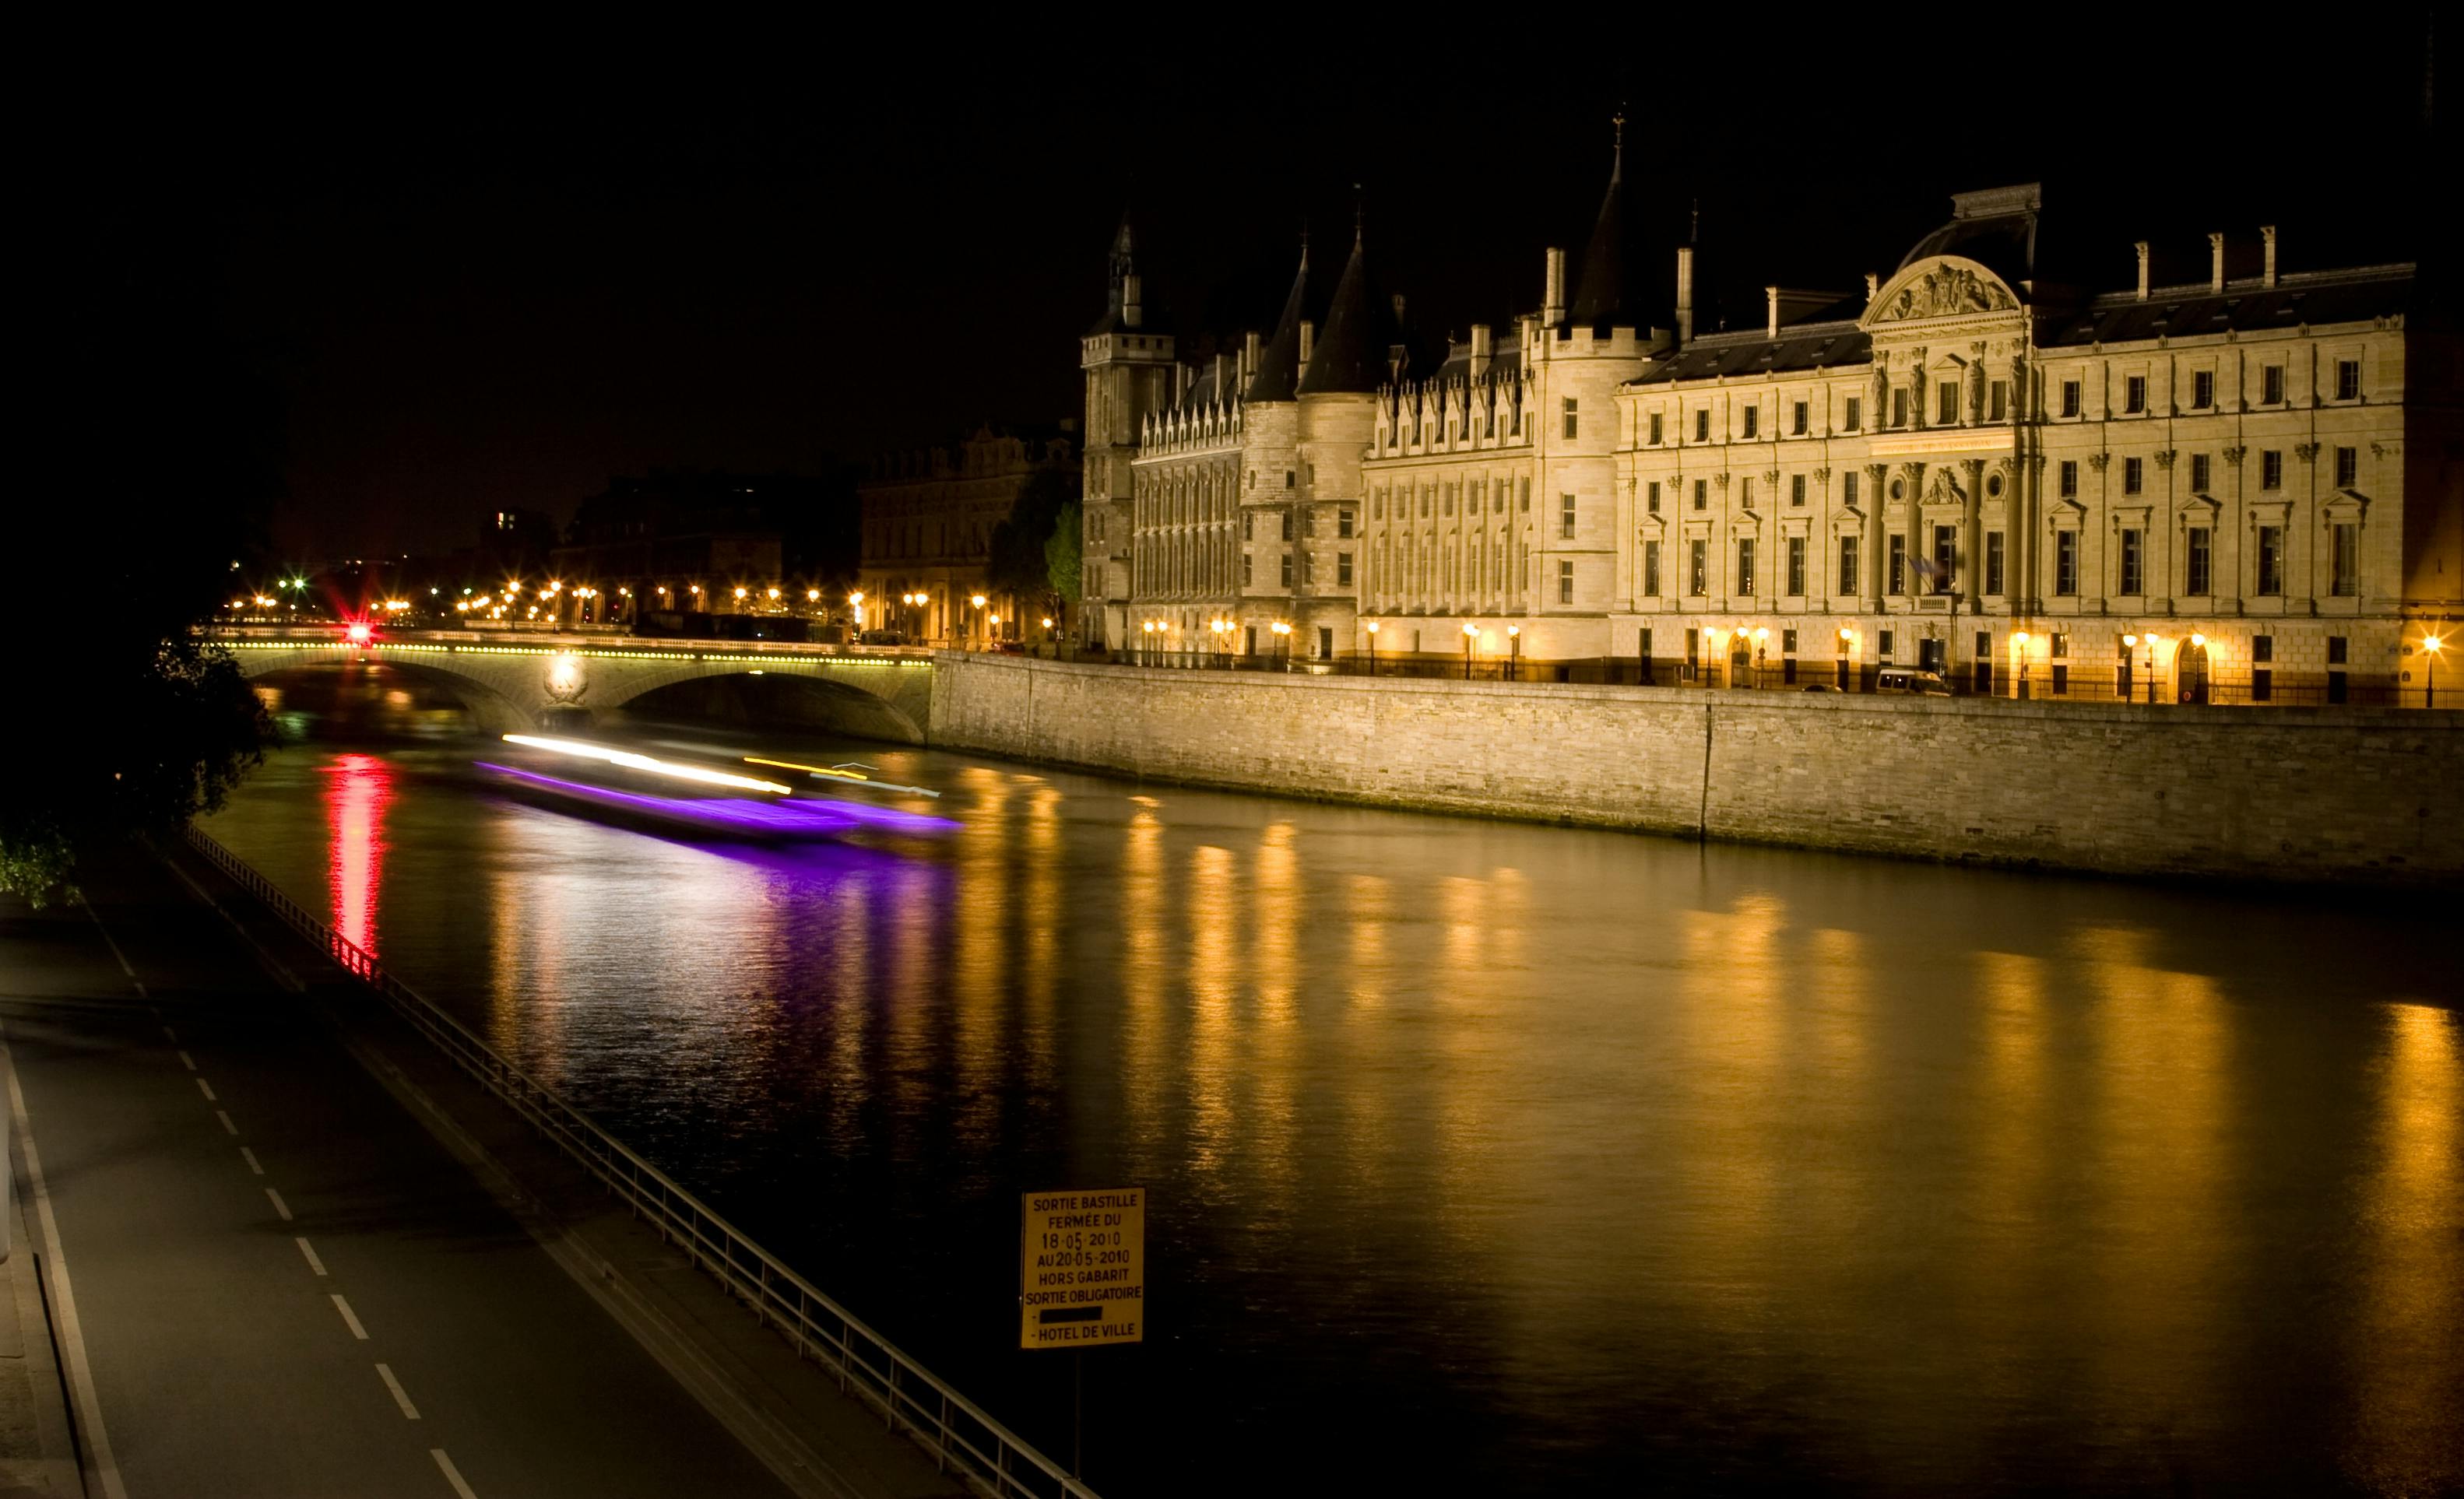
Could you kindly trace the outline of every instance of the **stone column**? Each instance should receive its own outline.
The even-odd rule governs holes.
[[[1888,503],[1888,465],[1869,464],[1866,467],[1868,495],[1860,568],[1864,576],[1859,580],[1859,599],[1865,613],[1879,613],[1883,609],[1886,559],[1883,529],[1885,509]]]

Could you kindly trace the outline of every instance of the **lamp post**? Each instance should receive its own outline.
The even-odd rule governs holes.
[[[1837,632],[1840,643],[1836,685],[1843,692],[1848,690],[1849,680],[1857,647],[1858,632],[1852,628],[1842,627]]]
[[[2031,697],[2030,668],[2028,649],[2030,633],[2023,630],[2013,633],[2013,642],[2017,655],[2017,679],[2015,697],[2021,701],[2028,701]]]
[[[1751,633],[1755,643],[1754,667],[1754,686],[1760,689],[1765,684],[1765,653],[1769,631],[1767,627],[1758,627]]]
[[[979,648],[981,648],[986,632],[983,622],[983,611],[987,602],[987,596],[979,593],[971,596],[969,601],[971,605],[978,613],[978,628],[976,632],[979,641]]]
[[[1520,625],[1509,625],[1507,631],[1509,646],[1509,660],[1507,665],[1508,680],[1519,680],[1520,640]]]
[[[1282,669],[1288,671],[1290,663],[1289,650],[1289,639],[1292,628],[1288,621],[1277,620],[1270,625],[1270,630],[1277,638]]]
[[[1379,620],[1369,620],[1365,625],[1368,641],[1369,675],[1376,675],[1376,646],[1380,626]]]
[[[850,621],[854,627],[859,641],[863,630],[863,619],[862,607],[866,595],[860,590],[849,592],[847,598],[850,614]]]
[[[1463,676],[1465,681],[1471,680],[1474,649],[1479,633],[1478,625],[1467,621],[1463,627],[1464,638],[1464,658]]]
[[[2155,664],[2159,636],[2157,632],[2149,631],[2145,638],[2147,648],[2147,704],[2153,706],[2156,703],[2156,686]]]
[[[2439,636],[2433,634],[2425,636],[2423,647],[2428,659],[2428,675],[2426,707],[2435,708],[2435,667],[2443,644]]]

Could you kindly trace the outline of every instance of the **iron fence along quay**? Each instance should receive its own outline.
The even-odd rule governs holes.
[[[530,1076],[217,841],[192,826],[186,835],[190,845],[350,974],[370,986],[431,1043],[657,1227],[666,1242],[682,1246],[693,1261],[794,1344],[800,1358],[811,1358],[835,1371],[841,1390],[859,1396],[933,1454],[942,1472],[954,1471],[988,1495],[1098,1499],[1092,1490],[875,1332],[567,1101]]]

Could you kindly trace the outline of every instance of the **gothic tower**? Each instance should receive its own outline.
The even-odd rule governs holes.
[[[1129,558],[1132,531],[1132,467],[1143,421],[1169,402],[1175,359],[1173,337],[1150,324],[1134,262],[1133,222],[1125,212],[1111,248],[1106,311],[1082,338],[1082,369],[1085,374],[1085,419],[1082,591],[1079,637],[1088,645],[1124,643],[1131,586]]]

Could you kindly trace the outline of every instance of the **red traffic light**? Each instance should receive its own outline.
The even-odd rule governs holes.
[[[365,644],[371,641],[373,632],[371,626],[364,622],[353,622],[347,628],[347,637],[353,644]]]

